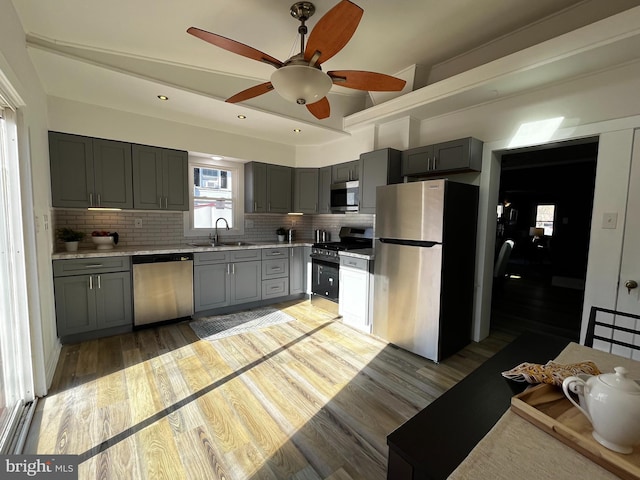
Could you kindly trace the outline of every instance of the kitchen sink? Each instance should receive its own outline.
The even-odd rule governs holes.
[[[246,246],[251,245],[253,244],[241,241],[237,241],[235,242],[223,242],[219,245],[228,246]]]
[[[241,241],[237,241],[235,242],[223,242],[215,244],[212,242],[195,242],[189,243],[190,246],[197,247],[205,247],[228,246],[246,246],[251,245],[253,244]]]
[[[211,242],[192,242],[187,244],[194,247],[209,247],[213,246],[213,243]]]

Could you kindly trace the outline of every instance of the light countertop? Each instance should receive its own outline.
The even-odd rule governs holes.
[[[116,246],[112,249],[100,250],[93,248],[80,249],[74,252],[61,251],[52,254],[52,260],[65,259],[92,258],[98,257],[142,255],[176,253],[196,253],[200,252],[251,249],[313,246],[313,241],[297,240],[292,242],[257,241],[255,242],[250,242],[246,245],[225,245],[213,247],[211,246],[194,246],[186,244],[168,245],[126,246]]]

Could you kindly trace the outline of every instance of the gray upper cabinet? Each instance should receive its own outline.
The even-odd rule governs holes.
[[[49,132],[49,145],[51,168],[52,206],[57,207],[77,207],[81,208],[92,207],[133,208],[132,169],[131,143],[99,139],[55,132]]]
[[[318,203],[319,173],[317,168],[297,168],[295,171],[294,198],[294,206],[293,211],[301,213],[306,213],[310,214],[318,212]]]
[[[347,162],[335,165],[332,166],[332,183],[338,183],[350,181],[357,180],[359,179],[360,167],[360,160],[355,160],[353,161]]]
[[[402,179],[401,170],[401,152],[390,148],[386,148],[362,154],[360,157],[360,169],[361,167],[359,190],[360,198],[359,213],[368,214],[374,214],[376,206],[376,190],[377,186],[400,183]]]
[[[293,169],[289,167],[267,164],[267,213],[288,213],[292,211],[292,173]]]
[[[245,213],[288,213],[292,211],[292,201],[293,169],[288,167],[257,162],[250,162],[245,165]]]
[[[132,148],[133,164],[134,208],[152,210],[170,210],[185,211],[189,209],[188,198],[188,152],[134,144]]]
[[[481,170],[483,142],[474,138],[468,137],[466,138],[410,149],[402,153],[402,176],[421,176],[438,175],[442,173],[477,171]]]
[[[325,214],[331,214],[330,203],[330,189],[332,181],[332,166],[324,167],[319,169],[318,190],[318,213]]]

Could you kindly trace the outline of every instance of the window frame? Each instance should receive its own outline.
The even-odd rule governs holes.
[[[217,160],[189,155],[188,166],[189,210],[184,212],[183,219],[185,237],[199,237],[206,236],[215,232],[215,228],[194,228],[194,193],[193,189],[194,181],[194,168],[222,169],[232,171],[231,187],[232,191],[233,217],[233,227],[229,231],[225,231],[228,236],[237,236],[244,235],[244,164],[239,162],[234,162],[222,160]]]

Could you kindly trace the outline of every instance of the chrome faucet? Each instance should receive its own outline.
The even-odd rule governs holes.
[[[218,244],[219,243],[218,226],[218,221],[223,220],[226,226],[226,230],[230,230],[229,229],[228,223],[226,219],[222,217],[221,217],[216,220],[215,225],[215,233],[213,239],[213,244],[214,246]]]

